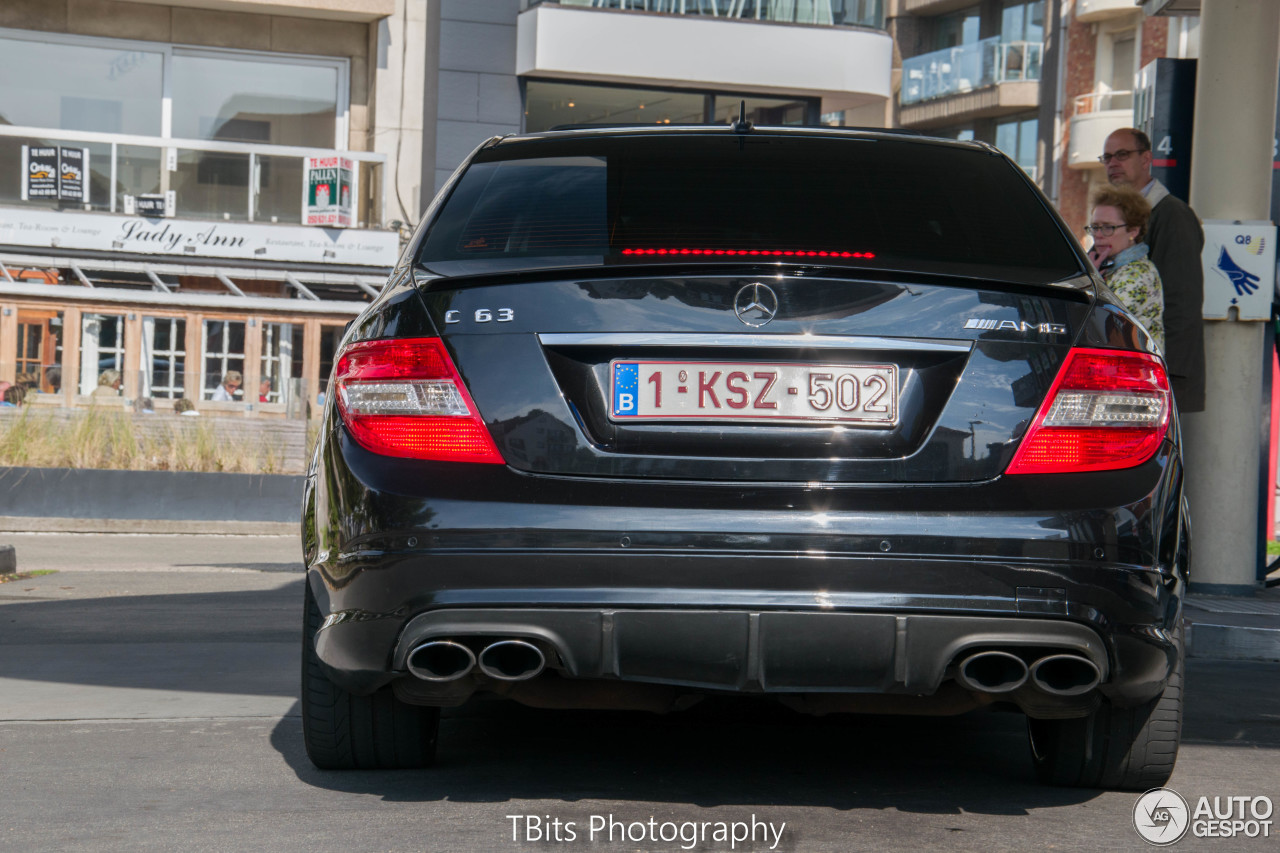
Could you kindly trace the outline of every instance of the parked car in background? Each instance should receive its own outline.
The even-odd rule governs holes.
[[[566,131],[491,139],[476,150],[433,204],[387,286],[345,335],[303,504],[306,583],[302,709],[308,755],[321,768],[423,767],[434,758],[439,711],[483,692],[548,707],[675,710],[705,695],[766,694],[800,711],[953,714],[998,705],[1025,713],[1035,772],[1045,783],[1142,790],[1162,784],[1172,771],[1181,732],[1182,607],[1189,543],[1177,420],[1164,363],[1148,335],[1108,291],[1050,205],[1014,163],[987,144],[838,129],[734,126]]]

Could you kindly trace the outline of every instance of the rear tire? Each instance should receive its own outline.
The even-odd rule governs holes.
[[[1176,641],[1178,658],[1165,690],[1155,699],[1133,708],[1116,708],[1104,699],[1100,708],[1087,718],[1063,720],[1028,720],[1030,752],[1038,781],[1050,785],[1141,791],[1163,786],[1172,775],[1178,752],[1182,724],[1184,662],[1183,633],[1180,626]]]
[[[355,695],[334,684],[327,676],[315,651],[315,637],[323,620],[308,583],[303,583],[306,588],[302,651],[301,704],[304,739],[308,757],[317,768],[328,770],[366,769],[402,769],[428,767],[435,761],[440,709],[409,705],[396,698],[390,687],[385,687],[368,696]]]

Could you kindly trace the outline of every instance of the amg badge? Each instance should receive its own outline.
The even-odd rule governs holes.
[[[1025,333],[1030,332],[1037,332],[1043,334],[1066,334],[1068,330],[1064,324],[1054,323],[1032,323],[1024,321],[1003,320],[968,318],[965,324],[964,329],[995,330],[1005,330]]]

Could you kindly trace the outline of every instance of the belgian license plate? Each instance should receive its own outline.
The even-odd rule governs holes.
[[[610,419],[616,422],[651,420],[678,420],[712,422],[753,421],[856,424],[877,427],[893,427],[898,421],[897,365],[889,364],[827,364],[643,361],[616,360],[610,363],[611,381]]]

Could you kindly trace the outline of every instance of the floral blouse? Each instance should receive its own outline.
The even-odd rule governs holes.
[[[1147,258],[1148,246],[1140,242],[1118,254],[1112,267],[1102,274],[1111,289],[1130,312],[1134,314],[1155,340],[1162,353],[1165,345],[1163,316],[1164,306],[1161,280],[1154,264]]]

